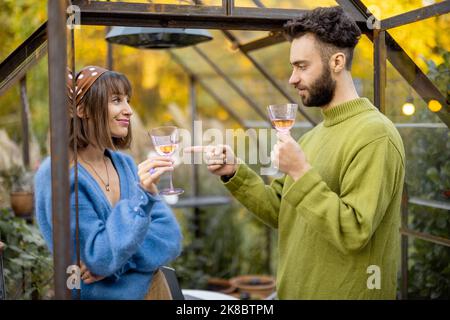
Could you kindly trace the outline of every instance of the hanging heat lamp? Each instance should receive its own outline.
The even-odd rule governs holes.
[[[213,38],[207,30],[201,29],[168,28],[136,27],[125,27],[113,26],[106,36],[106,41],[116,44],[126,45],[137,48],[146,49],[164,49],[179,48],[198,44],[203,42],[212,40]]]

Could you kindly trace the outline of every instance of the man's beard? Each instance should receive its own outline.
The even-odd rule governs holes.
[[[305,88],[309,96],[301,97],[304,106],[309,107],[321,107],[327,105],[332,99],[334,95],[336,84],[335,80],[332,79],[330,70],[325,66],[320,76],[308,87]]]

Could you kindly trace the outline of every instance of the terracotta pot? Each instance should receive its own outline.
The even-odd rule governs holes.
[[[207,289],[211,291],[217,291],[222,293],[229,294],[235,291],[236,291],[236,287],[232,286],[229,280],[221,278],[209,278],[207,284]]]
[[[26,217],[32,215],[34,206],[34,194],[31,192],[11,192],[10,196],[11,206],[16,216],[22,217]]]
[[[242,296],[246,296],[250,299],[263,299],[267,297],[276,290],[276,284],[275,280],[272,276],[262,275],[244,275],[242,276],[238,276],[230,280],[231,284],[237,288]]]

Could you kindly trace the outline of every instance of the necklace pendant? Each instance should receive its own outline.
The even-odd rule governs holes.
[[[107,184],[106,186],[105,184],[106,191],[108,191],[109,193],[110,189],[109,184]]]

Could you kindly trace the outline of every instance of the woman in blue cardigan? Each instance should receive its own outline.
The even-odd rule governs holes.
[[[176,220],[170,209],[159,197],[156,185],[164,172],[173,170],[173,161],[164,157],[152,157],[136,166],[131,157],[115,150],[129,147],[131,140],[130,119],[133,113],[129,103],[131,88],[129,81],[124,75],[95,66],[87,66],[76,75],[68,72],[67,87],[70,108],[74,95],[76,99],[76,115],[78,119],[77,130],[70,122],[70,146],[72,150],[76,140],[78,151],[79,238],[81,258],[81,299],[144,299],[150,286],[153,272],[159,267],[168,263],[180,254],[182,237]],[[37,221],[48,246],[52,251],[51,166],[49,157],[40,166],[35,178],[36,208]],[[71,153],[71,223],[72,235],[75,236],[75,205],[73,155]],[[75,75],[76,79],[75,95],[72,90],[72,80]],[[74,262],[77,255],[73,252]]]

